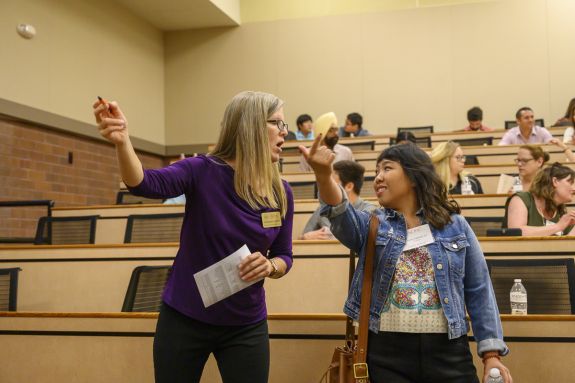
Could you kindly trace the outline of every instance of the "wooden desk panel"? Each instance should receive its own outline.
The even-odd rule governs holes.
[[[115,382],[130,383],[153,382],[152,344],[157,318],[155,314],[120,317],[88,314],[77,317],[67,314],[59,316],[29,315],[24,317],[0,313],[0,358],[8,368],[0,368],[0,381],[7,383],[31,382],[56,383],[75,381],[85,383]],[[575,373],[575,366],[568,360],[575,351],[575,316],[528,316],[520,318],[502,315],[502,322],[507,343],[512,352],[503,360],[517,382],[569,382]],[[304,318],[299,315],[282,315],[270,314],[268,321],[270,334],[270,383],[317,382],[329,363],[334,347],[342,345],[345,324],[343,315],[310,315]],[[201,383],[212,383],[221,382],[214,359],[210,357],[203,374]],[[479,376],[482,372],[482,364],[475,354],[475,342],[470,343]]]
[[[432,144],[434,147],[441,143],[451,140],[480,138],[493,137],[494,146],[498,144],[500,140],[506,132],[503,128],[492,132],[466,132],[462,131],[456,132],[439,132],[431,134]],[[397,135],[395,134],[365,136],[352,138],[346,137],[340,137],[339,143],[343,145],[351,143],[356,143],[370,141],[375,141],[376,147],[383,147],[388,146],[390,141],[389,138]],[[288,141],[284,143],[284,147],[289,148],[297,148],[300,144],[310,148],[313,141]],[[550,132],[554,137],[562,139],[565,128],[563,127],[557,128],[550,128]],[[415,134],[419,136],[427,136],[427,134]]]
[[[177,251],[177,244],[143,246],[135,245],[104,246],[100,245],[72,246],[6,246],[0,247],[0,268],[21,267],[18,294],[18,309],[23,311],[120,312],[132,270],[139,265],[170,265]],[[347,291],[348,249],[336,241],[294,241],[294,267],[284,279],[266,281],[266,293],[268,305],[273,312],[340,312]],[[553,257],[558,258],[575,258],[575,237],[515,238],[484,238],[479,241],[487,258],[505,259]]]
[[[72,216],[92,214],[101,216],[97,224],[96,239],[96,244],[119,244],[123,242],[127,214],[137,214],[144,211],[148,214],[159,214],[171,212],[184,212],[184,205],[151,205],[143,207],[142,205],[135,206],[125,205],[111,205],[109,206],[93,206],[88,208],[66,207],[54,209],[53,214],[57,216]],[[470,217],[491,217],[495,216],[504,217],[504,206],[508,195],[484,194],[485,195],[453,196],[462,209],[462,215]],[[294,240],[299,238],[310,216],[319,205],[318,200],[295,200],[295,210],[292,237]],[[373,198],[364,198],[372,203],[377,205],[377,200]],[[486,187],[492,187],[493,184],[486,183]],[[491,181],[495,182],[493,176]]]

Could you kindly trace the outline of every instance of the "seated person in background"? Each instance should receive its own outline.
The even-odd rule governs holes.
[[[411,143],[416,144],[417,142],[415,135],[410,131],[402,131],[397,134],[397,135],[395,139],[395,143],[398,144],[402,144]]]
[[[575,118],[575,105],[570,109],[569,119],[571,122],[572,126],[569,127],[565,130],[563,138],[563,142],[567,144],[575,144],[574,134]]]
[[[570,202],[575,191],[575,171],[568,167],[555,162],[553,165],[538,172],[528,192],[519,192],[508,198],[505,208],[505,214],[503,222],[503,228],[518,228],[522,230],[523,236],[540,236],[563,235],[569,234],[575,222],[575,211],[566,209],[566,204]]]
[[[185,205],[186,203],[186,199],[185,194],[182,194],[182,195],[175,197],[167,199],[162,203],[164,204],[180,204]],[[178,160],[171,161],[170,164],[171,165],[176,162],[177,162],[186,158],[184,153],[181,153]]]
[[[358,113],[349,113],[346,119],[345,126],[339,128],[339,137],[354,137],[367,136],[372,135],[368,131],[362,128],[363,120],[362,116]]]
[[[465,131],[488,132],[494,131],[494,129],[486,126],[482,124],[483,116],[483,112],[481,108],[477,107],[473,107],[467,111],[468,126],[463,129]]]
[[[330,112],[325,114],[324,114],[316,119],[315,130],[316,135],[322,135],[320,145],[325,146],[335,153],[335,162],[346,160],[354,160],[351,149],[343,145],[337,144],[339,138],[338,135],[337,118],[334,112]],[[312,170],[303,156],[301,154],[299,165],[300,172],[311,172]]]
[[[534,145],[523,145],[518,149],[517,157],[513,160],[517,165],[519,177],[522,186],[516,185],[508,192],[526,191],[530,190],[531,184],[539,170],[543,168],[544,165],[550,158],[549,154],[543,150],[540,146]]]
[[[332,178],[343,187],[350,202],[356,210],[370,212],[378,207],[363,200],[359,197],[364,180],[364,174],[365,170],[363,166],[354,161],[341,161],[333,164],[333,169]],[[306,240],[323,240],[334,239],[330,229],[330,222],[328,218],[320,216],[320,211],[323,206],[319,206],[310,218],[307,223],[300,238]]]
[[[314,138],[313,125],[313,121],[310,115],[306,114],[302,114],[296,119],[297,130],[295,134],[297,140],[313,140]]]
[[[553,125],[554,126],[564,126],[573,127],[574,125],[572,117],[573,110],[575,109],[575,98],[572,98],[569,103],[566,112],[564,116],[556,121]]]
[[[186,203],[186,199],[185,194],[183,194],[177,197],[167,199],[162,203],[165,204],[180,204],[185,205]]]
[[[528,107],[521,107],[516,113],[516,120],[519,126],[509,129],[500,140],[499,145],[513,145],[532,144],[541,143],[539,144],[548,143],[553,138],[550,132],[543,127],[535,126],[534,121],[534,114],[532,109]]]
[[[544,164],[549,161],[550,157],[548,153],[543,150],[539,145],[523,145],[519,148],[517,156],[514,160],[518,168],[518,176],[515,180],[513,186],[509,188],[508,193],[513,193],[521,191],[528,191],[538,171],[543,168]],[[575,161],[575,154],[563,143],[556,139],[553,139],[549,142],[563,149],[568,160],[572,162]],[[505,177],[507,175],[501,175],[501,177]]]
[[[440,178],[446,186],[449,194],[484,194],[479,180],[469,173],[464,171],[465,159],[461,146],[457,143],[452,141],[448,141],[438,145],[431,153],[431,159]]]

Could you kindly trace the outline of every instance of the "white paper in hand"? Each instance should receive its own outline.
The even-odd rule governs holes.
[[[218,262],[194,274],[194,278],[198,287],[204,306],[207,307],[234,294],[239,291],[257,282],[258,281],[246,282],[240,278],[238,266],[244,258],[251,254],[250,249],[245,245],[235,252]]]
[[[497,190],[497,194],[507,194],[512,189],[515,179],[515,177],[505,174],[501,174],[498,183]]]

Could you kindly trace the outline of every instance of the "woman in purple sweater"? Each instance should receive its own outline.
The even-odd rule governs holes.
[[[224,383],[235,382],[264,383],[268,381],[269,363],[269,345],[264,287],[264,278],[280,278],[288,272],[292,264],[293,195],[287,183],[280,179],[278,163],[287,131],[281,100],[270,94],[255,92],[242,92],[234,97],[225,110],[219,139],[212,153],[182,160],[162,169],[143,169],[130,141],[127,120],[116,103],[98,102],[94,104],[94,112],[102,136],[115,145],[122,178],[132,193],[152,198],[170,198],[186,194],[185,215],[180,236],[180,245],[170,277],[165,288],[154,341],[154,363],[156,383],[199,382],[206,361],[212,352],[215,357]],[[257,283],[205,308],[193,275],[236,251],[246,244],[251,254],[240,263],[238,273],[242,280]]]

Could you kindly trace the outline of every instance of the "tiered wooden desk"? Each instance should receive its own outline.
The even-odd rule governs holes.
[[[62,207],[53,209],[53,216],[67,216],[100,215],[96,230],[96,244],[123,244],[127,216],[131,214],[156,214],[184,212],[184,205],[100,205],[98,206],[74,207]],[[483,195],[471,195],[467,196],[461,195],[454,197],[462,209],[462,215],[469,217],[503,217],[505,202],[509,195],[485,194]],[[297,239],[301,234],[308,220],[319,204],[317,199],[295,200],[294,219],[292,238]],[[374,198],[365,198],[376,206],[379,202]]]
[[[131,245],[8,246],[0,247],[0,267],[21,267],[18,294],[18,309],[24,311],[72,312],[111,312],[120,311],[132,270],[139,265],[168,265],[172,263],[178,248],[177,242],[167,244]],[[275,313],[289,313],[293,312],[314,313],[320,312],[340,313],[347,291],[348,249],[336,241],[293,241],[294,267],[285,279],[266,281],[267,298],[269,311]],[[526,237],[504,238],[482,237],[480,243],[487,258],[507,259],[552,257],[559,258],[571,258],[575,256],[575,237]]]
[[[132,382],[153,382],[152,341],[156,318],[155,314],[119,314],[132,269],[139,265],[170,264],[177,250],[177,243],[142,245],[32,246],[0,247],[0,267],[21,267],[18,308],[22,313],[0,313],[0,358],[8,368],[0,368],[0,381],[8,383],[27,381],[58,382],[64,381],[93,382],[109,381]],[[333,347],[341,343],[344,326],[341,310],[346,295],[348,250],[336,241],[294,241],[294,268],[284,279],[266,281],[266,296],[270,318],[270,339],[272,356],[270,383],[317,382],[330,358]],[[516,381],[568,381],[575,371],[567,359],[575,350],[575,316],[530,316],[519,318],[502,316],[505,334],[513,353],[505,361],[514,373]],[[554,238],[479,238],[487,258],[503,258],[574,257],[575,236]],[[203,383],[220,382],[212,359],[206,368]],[[42,312],[28,315],[26,311]]]
[[[500,140],[506,132],[503,128],[492,132],[439,132],[431,134],[432,147],[434,147],[441,143],[451,140],[464,139],[469,139],[493,137],[493,146],[497,146],[499,144]],[[382,150],[389,146],[390,141],[390,137],[395,137],[395,135],[384,134],[382,135],[376,135],[350,138],[340,137],[339,143],[345,145],[345,144],[363,142],[375,141],[375,151],[379,153]],[[310,146],[312,141],[286,141],[283,147],[289,149],[296,148],[300,145]],[[562,140],[565,127],[552,127],[548,129],[555,138]],[[213,150],[213,144],[208,147]],[[425,136],[428,134],[421,134],[421,136]]]
[[[0,313],[0,355],[4,368],[0,368],[0,383],[29,382],[153,382],[152,343],[157,314],[119,313],[132,269],[139,265],[170,265],[178,249],[178,243],[139,245],[29,246],[0,247],[0,267],[20,267],[19,313]],[[288,276],[278,281],[265,281],[269,314],[271,353],[270,383],[317,382],[331,358],[332,349],[343,342],[344,320],[341,310],[347,291],[348,250],[336,241],[294,241],[294,267]],[[530,315],[525,317],[514,317],[503,315],[502,320],[507,341],[513,352],[504,360],[518,382],[569,382],[575,374],[575,366],[568,360],[575,351],[575,316]],[[575,237],[553,238],[479,238],[487,258],[575,257]],[[55,216],[100,214],[103,218],[98,225],[97,239],[109,243],[122,243],[126,215],[175,212],[183,212],[183,206],[150,205],[54,209]],[[506,195],[485,195],[456,197],[466,215],[480,215],[501,214]],[[481,164],[510,163],[517,153],[517,147],[467,147],[464,153],[479,155]],[[450,139],[485,136],[500,138],[504,131],[490,133],[438,133],[432,136],[434,144]],[[388,137],[376,137],[376,152],[355,153],[358,160],[373,164],[378,152],[390,143]],[[296,203],[296,218],[304,222],[317,205],[317,200],[304,200]],[[515,166],[470,168],[475,175],[514,173]],[[211,358],[204,372],[203,383],[220,383],[215,362]],[[551,147],[552,160],[563,160],[561,153]],[[475,362],[481,374],[481,364],[476,357]],[[553,132],[559,137],[562,130]]]
[[[153,382],[152,346],[157,314],[79,313],[0,313],[0,358],[4,366],[0,370],[0,381],[4,383],[36,382],[49,383],[73,382],[92,383],[108,382],[139,383]],[[575,316],[530,315],[523,317],[513,317],[503,314],[502,321],[507,343],[512,352],[503,361],[511,369],[515,382],[571,382],[575,371],[575,366],[570,361],[575,349]],[[334,347],[342,344],[345,324],[343,314],[283,315],[270,314],[269,319],[271,358],[269,383],[318,382],[329,362]],[[209,358],[201,383],[221,383],[214,359]],[[474,354],[474,360],[478,373],[482,374],[482,364]],[[475,343],[471,342],[471,350],[475,353]]]
[[[505,165],[514,166],[513,160],[517,157],[517,153],[520,145],[509,145],[505,146],[468,146],[462,148],[464,155],[476,155],[480,165]],[[373,151],[360,151],[354,152],[354,159],[365,167],[367,172],[375,171],[375,162],[381,151],[375,150]],[[299,153],[284,153],[282,156],[282,173],[287,174],[300,172],[299,164],[300,158]],[[556,146],[552,145],[542,145],[543,149],[550,154],[550,163],[557,161],[565,163],[566,159],[564,152]],[[469,165],[468,170],[473,173],[472,169]],[[514,173],[518,172],[515,167]],[[430,148],[425,150],[430,152]]]

